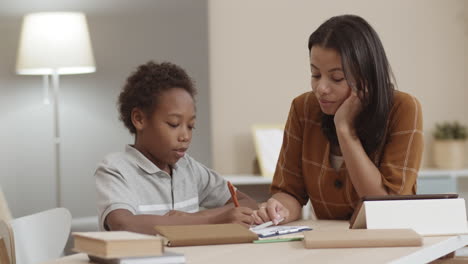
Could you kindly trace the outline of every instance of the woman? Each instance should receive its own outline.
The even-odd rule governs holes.
[[[349,219],[360,197],[371,195],[416,194],[416,180],[423,150],[422,115],[420,104],[413,96],[395,90],[391,80],[392,73],[382,44],[376,32],[364,19],[353,15],[335,16],[326,21],[310,36],[308,44],[312,77],[311,81],[312,91],[302,94],[293,100],[285,129],[284,138],[271,189],[273,196],[254,213],[256,224],[271,220],[276,224],[284,217],[284,223],[296,220],[300,217],[302,207],[310,199],[316,215],[320,219]]]

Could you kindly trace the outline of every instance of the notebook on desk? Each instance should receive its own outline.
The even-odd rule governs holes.
[[[245,243],[249,243],[259,238],[255,233],[238,224],[206,224],[204,225],[192,225],[156,226],[155,229],[158,233],[166,239],[167,246],[186,246],[207,245],[224,244]]]
[[[373,247],[402,247],[407,246],[409,247],[422,245],[422,237],[412,229],[377,229],[373,230],[317,230],[304,232],[304,246],[309,249],[320,248],[350,248]]]
[[[158,256],[142,257],[134,257],[112,258],[104,258],[88,255],[88,257],[93,263],[104,264],[182,264],[186,263],[186,259],[184,254],[175,252],[165,251],[162,255]]]
[[[268,238],[277,236],[281,236],[290,234],[301,233],[304,231],[308,231],[313,229],[308,226],[291,226],[277,225],[279,226],[274,226],[263,228],[257,230],[253,230],[259,237],[260,238]]]

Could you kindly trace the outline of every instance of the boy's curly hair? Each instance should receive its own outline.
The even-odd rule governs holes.
[[[156,108],[158,98],[160,94],[172,88],[181,88],[187,91],[193,98],[196,93],[193,82],[184,69],[174,64],[168,62],[158,63],[151,61],[139,66],[138,69],[129,76],[124,87],[119,96],[118,101],[118,106],[120,114],[120,119],[133,135],[137,132],[133,124],[131,118],[132,111],[135,107],[140,109],[150,116]]]

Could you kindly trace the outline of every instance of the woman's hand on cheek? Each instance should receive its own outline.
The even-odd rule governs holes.
[[[345,129],[350,132],[354,133],[354,121],[357,116],[362,110],[362,104],[361,100],[353,90],[349,96],[339,107],[336,112],[334,117],[334,121],[336,129]]]

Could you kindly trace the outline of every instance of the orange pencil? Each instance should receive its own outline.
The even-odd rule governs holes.
[[[227,183],[229,190],[230,191],[232,200],[235,206],[235,207],[239,207],[240,206],[237,198],[237,194],[235,189],[234,188],[234,187],[231,182],[228,181]]]

